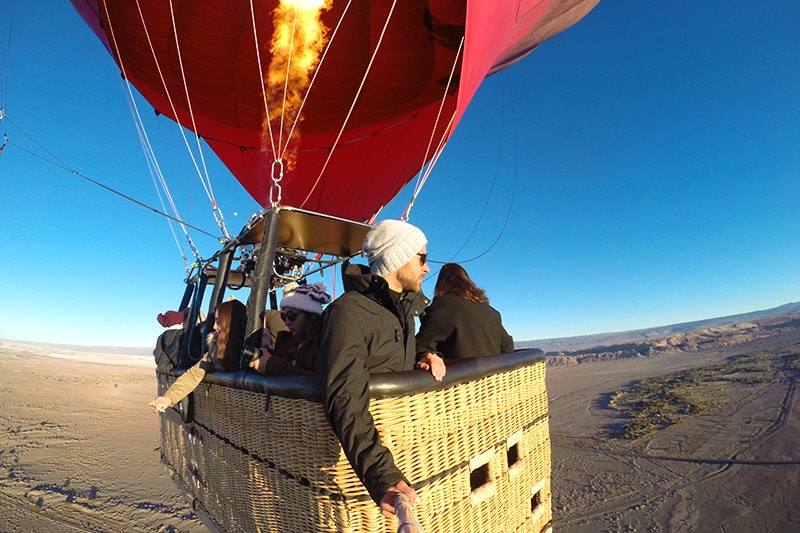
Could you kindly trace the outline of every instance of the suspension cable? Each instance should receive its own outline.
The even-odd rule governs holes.
[[[191,159],[201,183],[212,206],[212,213],[225,238],[228,239],[227,231],[224,227],[224,219],[220,219],[221,213],[218,208],[209,183],[204,180],[203,175],[199,167],[194,153],[191,148],[184,129],[178,122],[179,129],[188,153]],[[160,65],[157,60],[157,56],[143,14],[139,1],[137,0],[137,7],[146,38],[166,97],[171,110],[177,121],[178,114],[172,97],[166,83],[166,80]],[[114,47],[124,79],[128,79],[127,72],[117,43],[113,24],[111,20],[107,5],[104,3],[105,12],[111,39],[110,44]],[[190,115],[194,121],[193,115],[190,111]]]
[[[367,77],[370,72],[377,54],[380,49],[389,23],[392,17],[398,0],[393,0],[392,5],[390,9],[378,40],[354,98],[351,104],[347,114],[332,146],[328,153],[327,157],[313,185],[299,207],[303,208],[313,194],[320,182],[325,172],[335,150],[342,136],[356,104],[365,84]]]
[[[177,27],[172,0],[169,3],[172,26],[181,78],[190,118],[192,125],[192,130],[195,134],[195,139],[196,145],[203,169],[203,173],[201,179],[205,178],[204,187],[207,183],[207,192],[212,205],[212,214],[226,240],[230,240],[225,223],[223,215],[217,204],[214,194],[204,155],[204,151],[200,142],[200,137],[197,131],[197,127],[187,83],[180,44],[180,41],[177,34]],[[140,17],[142,16],[141,8],[137,0],[137,7],[139,7]],[[159,74],[162,73],[159,66]],[[150,39],[148,32],[148,42]]]
[[[149,139],[134,96],[121,55],[116,44],[116,35],[106,6],[106,17],[109,21],[109,31],[117,53],[125,82],[124,86],[127,92],[128,103],[145,157],[157,195],[164,211],[166,211],[161,191],[166,195],[171,206],[175,218],[182,220],[173,199],[172,195],[161,170]],[[185,225],[181,223],[181,227],[187,242],[198,261],[203,261],[201,256],[189,234]],[[190,269],[189,262],[181,246],[173,227],[169,224],[170,229],[188,274]],[[156,183],[156,177],[161,185],[161,189]]]
[[[3,2],[2,15],[2,32],[0,32],[0,109],[5,108],[8,88],[11,58],[11,45],[13,34],[16,5],[15,1]],[[2,116],[0,114],[0,121]]]
[[[1,156],[9,140],[8,134],[4,131],[3,136],[3,141],[1,145],[0,146],[0,156]],[[0,105],[0,123],[6,117],[4,108]]]
[[[414,204],[420,192],[422,187],[426,182],[446,143],[446,139],[451,129],[457,110],[457,105],[454,110],[447,127],[445,128],[439,141],[434,155],[431,158],[426,171],[425,162],[427,161],[436,131],[447,97],[454,75],[456,67],[460,58],[464,43],[464,36],[462,36],[451,69],[440,103],[435,122],[431,132],[416,183],[412,196],[401,218],[402,220],[407,221]]]
[[[181,218],[172,194],[156,157],[142,119],[132,91],[130,82],[126,79],[125,84],[127,91],[128,101],[140,141],[156,192],[163,209],[166,211],[161,191],[163,190],[166,197],[176,218]],[[190,269],[190,265],[172,225],[170,222],[169,227],[183,260],[188,276]],[[195,257],[201,262],[202,258],[187,230],[185,225],[181,224],[182,231]]]
[[[444,130],[433,156],[426,167],[423,165],[424,172],[420,170],[420,175],[411,198],[400,218],[400,219],[408,222],[410,211],[413,207],[422,187],[427,181],[427,180],[444,149],[448,132],[451,130],[453,122],[455,118],[457,109],[453,111],[447,126]]]
[[[289,80],[291,71],[292,55],[296,30],[297,20],[297,8],[295,4],[294,9],[294,15],[292,24],[292,28],[286,64],[286,72],[284,78],[284,82],[282,103],[280,117],[278,133],[279,134],[278,147],[282,146],[283,142],[283,130],[286,108],[286,100],[289,84]],[[287,135],[286,146],[288,147],[290,137]],[[283,159],[283,153],[279,159]]]
[[[261,62],[260,50],[254,9],[253,0],[250,0],[251,21],[252,21],[256,57],[259,74],[259,79],[262,86],[260,89],[264,99],[265,119],[269,125],[269,106],[266,92],[263,87],[264,79],[263,70]],[[271,147],[273,154],[277,153],[271,127],[268,127],[267,129]]]
[[[218,238],[211,233],[181,220],[130,196],[99,181],[89,177],[74,169],[42,145],[26,132],[6,115],[5,119],[48,155],[51,159],[42,156],[10,140],[7,141],[8,145],[13,146],[45,162],[69,172],[74,175],[121,197],[133,203],[194,230],[216,239]]]
[[[332,43],[337,34],[352,3],[350,0],[345,7],[330,38],[325,47],[296,113],[293,119],[284,144],[284,122],[286,118],[286,111],[285,107],[289,81],[297,20],[297,8],[294,9],[294,16],[284,81],[283,98],[278,131],[279,137],[276,147],[275,137],[271,125],[267,90],[262,89],[264,99],[265,119],[267,132],[274,157],[271,172],[270,204],[274,208],[280,204],[282,196],[282,189],[280,183],[284,176],[284,159],[292,138],[299,122],[308,97]],[[250,0],[251,21],[253,28],[254,40],[259,76],[263,84],[264,76],[261,60],[253,0]]]
[[[505,220],[495,240],[483,251],[474,257],[464,260],[459,261],[459,263],[468,263],[479,259],[493,249],[503,235],[508,225],[515,200],[518,173],[517,160],[517,136],[515,116],[513,101],[513,90],[509,85],[509,91],[511,95],[510,101],[513,139],[514,167],[513,175],[512,192]],[[450,257],[451,262],[456,256],[465,246],[476,230],[487,208],[491,191],[491,189],[482,212],[478,220],[460,248]],[[502,145],[498,151],[498,157],[492,184],[492,191],[498,174],[502,149]],[[503,135],[503,126],[505,118],[505,113],[503,113],[504,117],[501,126],[501,140]]]

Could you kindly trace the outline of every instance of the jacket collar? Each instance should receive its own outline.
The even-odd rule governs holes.
[[[368,266],[346,262],[343,266],[343,284],[346,291],[356,291],[373,300],[400,316],[404,314],[400,310],[410,308],[413,316],[419,316],[430,301],[422,292],[416,293],[405,292],[397,293],[391,290],[383,277],[371,274]]]

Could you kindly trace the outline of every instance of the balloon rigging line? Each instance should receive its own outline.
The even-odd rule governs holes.
[[[159,165],[148,136],[132,90],[130,82],[120,54],[118,53],[120,60],[120,67],[123,73],[128,103],[146,160],[154,183],[154,187],[161,203],[162,209],[166,211],[161,193],[162,189],[168,198],[174,215],[177,220],[182,220],[171,193]],[[202,262],[202,258],[185,226],[181,222],[181,227],[187,242],[196,258]],[[174,238],[188,275],[189,269],[189,262],[176,235],[171,223],[169,223],[170,230]],[[109,22],[109,31],[116,48],[116,36],[113,25],[110,20],[110,16],[105,5],[106,13],[106,18]],[[161,184],[161,190],[156,183],[156,174]]]
[[[307,100],[316,79],[326,58],[331,45],[337,35],[353,1],[350,0],[345,7],[329,40],[324,50],[299,107],[287,137],[287,141],[285,147],[282,141],[284,112],[281,113],[281,120],[279,132],[281,137],[276,148],[272,127],[267,128],[271,149],[277,159],[283,159],[288,148],[289,142],[299,122]],[[257,28],[254,9],[253,0],[250,0],[250,8],[257,64],[259,72],[259,79],[264,80]],[[262,90],[266,117],[269,125],[269,106],[266,90]],[[285,78],[284,97],[283,103],[285,107],[285,98],[289,76],[289,66],[287,63],[287,74]],[[292,35],[292,43],[294,38],[294,29]],[[291,60],[291,50],[289,60]]]
[[[422,186],[426,183],[429,176],[441,155],[443,153],[444,147],[447,141],[447,133],[451,130],[452,124],[455,118],[457,110],[454,110],[453,114],[452,114],[447,126],[444,130],[433,156],[426,166],[428,167],[423,166],[424,173],[424,177],[420,176],[413,192],[412,197],[400,218],[405,221],[407,221],[409,217],[410,211],[421,191]],[[420,177],[422,178],[420,182]]]
[[[178,209],[157,159],[136,103],[129,81],[125,79],[125,86],[127,90],[128,102],[137,132],[153,182],[157,194],[163,210],[166,211],[162,194],[162,189],[176,218],[181,219]],[[190,271],[189,261],[182,249],[177,235],[171,222],[168,223],[169,227],[184,263],[188,275]],[[202,262],[202,257],[193,242],[185,226],[181,224],[182,231],[193,253],[198,260]]]
[[[162,127],[163,121],[157,120],[155,123],[155,128],[158,135],[158,139],[159,153],[166,158],[167,150],[165,143],[164,131]],[[195,197],[195,181],[190,179],[189,179],[187,184],[188,186],[188,198],[187,217],[178,216],[182,219],[187,218],[191,218],[193,200]]]
[[[514,156],[512,159],[514,162],[514,179],[511,186],[511,199],[508,204],[508,211],[506,211],[506,218],[495,239],[485,250],[474,257],[459,262],[463,263],[469,263],[478,259],[489,253],[497,244],[505,233],[508,227],[508,223],[511,219],[511,212],[514,208],[514,201],[517,195],[517,180],[518,176],[517,159],[517,121],[515,120],[514,103],[514,90],[510,85],[508,89],[511,94],[511,129],[514,141],[513,145],[514,149]],[[497,165],[499,168],[500,162],[499,151]],[[497,167],[495,167],[495,174],[497,171]]]
[[[188,218],[191,218],[191,214],[194,195],[194,180],[189,180],[188,185],[188,204],[187,213]],[[161,127],[161,121],[156,121],[156,127],[161,155],[166,153],[166,148],[164,144],[164,133]],[[185,228],[181,225],[187,240],[187,241],[192,248],[194,255],[202,262],[201,258]],[[176,236],[176,244],[181,250],[181,254],[184,259],[185,264],[189,263],[179,241]],[[182,219],[184,218],[179,216],[176,208],[175,215]],[[175,233],[170,222],[170,228],[174,235]]]
[[[210,188],[210,178],[207,184],[201,172],[194,153],[191,148],[183,127],[178,123],[178,127],[189,155],[195,168],[196,173],[202,184],[208,198],[211,203],[215,220],[227,239],[227,232],[224,226],[224,220],[221,221],[217,216],[218,208],[214,197],[213,192]],[[147,41],[166,96],[173,114],[176,118],[177,123],[178,114],[160,65],[157,60],[157,56],[153,47],[152,41],[139,2],[137,1],[137,6]],[[121,70],[124,78],[128,79],[127,73],[123,63],[122,57],[116,42],[116,37],[107,6],[104,2],[112,44],[114,46]]]
[[[477,260],[490,252],[499,241],[504,234],[508,226],[515,199],[518,173],[517,160],[517,138],[515,116],[513,101],[513,90],[509,85],[509,90],[511,93],[511,97],[510,101],[513,139],[514,166],[511,196],[505,220],[495,240],[481,253],[469,259],[459,261],[459,263],[468,263]],[[501,146],[498,152],[498,157],[495,169],[495,177],[493,180],[492,189],[494,186],[494,180],[496,178],[500,162]],[[477,228],[478,222],[475,226],[467,238],[467,242]],[[461,251],[466,243],[466,240],[464,244],[451,258],[451,262],[454,259],[456,254]],[[484,209],[484,213],[488,204],[488,197]],[[478,221],[483,217],[483,211]]]
[[[502,157],[502,139],[504,138],[505,124],[505,111],[501,115],[500,133],[499,137],[501,141],[498,148],[496,163],[489,190],[480,214],[470,232],[464,240],[460,247],[452,254],[450,261],[452,261],[463,249],[471,239],[483,219],[485,215],[493,193],[497,179],[500,164]],[[503,91],[503,104],[502,108],[505,109],[505,91]]]
[[[314,192],[319,184],[325,172],[339,141],[341,138],[353,112],[355,106],[362,91],[375,59],[382,45],[388,25],[392,17],[398,0],[394,0],[387,16],[381,32],[372,55],[365,71],[358,89],[355,95],[342,125],[322,167],[313,185],[305,198],[300,204],[300,208],[303,208]]]
[[[74,169],[38,142],[21,128],[6,115],[4,120],[7,120],[35,144],[50,156],[51,160],[12,141],[7,141],[9,145],[13,146],[45,162],[69,172],[74,175],[102,188],[127,200],[146,209],[215,239],[219,238],[205,230],[183,221],[165,212],[151,206],[103,183],[99,181],[89,177]]]
[[[251,21],[252,21],[256,58],[259,74],[259,80],[261,80],[262,87],[259,89],[263,96],[266,120],[268,125],[267,129],[271,147],[273,155],[277,153],[271,127],[269,124],[269,107],[266,90],[263,86],[264,82],[264,78],[263,69],[261,63],[261,59],[258,35],[254,9],[253,0],[250,0]]]
[[[173,4],[172,0],[169,0],[170,12],[173,34],[174,37],[181,79],[185,95],[190,119],[192,124],[192,131],[197,132],[196,118],[195,117],[186,79],[180,43],[177,32],[177,25],[175,19]],[[208,188],[212,205],[212,213],[224,236],[228,241],[230,238],[224,220],[222,213],[218,206],[214,195],[208,170],[204,155],[204,151],[201,144],[199,135],[195,133],[195,139],[198,152],[203,168],[203,174],[208,184]],[[139,10],[141,16],[141,7]]]
[[[401,218],[407,221],[414,204],[422,188],[434,166],[443,148],[452,125],[455,116],[458,110],[457,102],[447,127],[442,134],[442,137],[437,145],[436,151],[434,156],[432,156],[426,171],[426,163],[436,131],[448,94],[452,81],[456,67],[460,58],[464,42],[464,36],[462,36],[459,45],[442,97],[437,114],[425,152],[412,196]]]
[[[137,0],[136,4],[138,9],[142,25],[161,83],[173,114],[178,125],[186,147],[189,153],[198,176],[199,177],[207,195],[213,206],[215,202],[212,192],[204,181],[203,176],[194,154],[186,137],[185,132],[178,119],[179,115],[160,65],[157,59],[157,55],[153,46],[149,30],[143,15],[139,1]],[[121,54],[118,52],[119,61],[125,78],[127,79],[127,73],[122,60]],[[114,35],[113,28],[110,17],[107,11],[107,4],[106,6],[106,17],[109,21],[109,26],[113,37]],[[116,40],[114,36],[115,45],[116,47]]]
[[[142,146],[147,164],[151,171],[155,187],[160,199],[162,190],[167,197],[173,213],[177,218],[181,218],[172,194],[161,169],[145,127],[129,81],[125,79],[125,85],[127,92],[128,102],[140,142]],[[162,208],[166,209],[162,199]],[[188,240],[188,233],[184,231]],[[199,258],[199,253],[194,254]],[[156,181],[156,175],[158,179],[158,184]],[[161,189],[159,189],[159,182]]]
[[[2,31],[2,41],[0,41],[0,110],[5,106],[5,101],[8,89],[8,77],[10,61],[11,41],[13,34],[13,30],[16,6],[16,2],[3,2]]]
[[[177,214],[177,208],[160,168],[152,153],[152,147],[146,133],[143,130],[138,113],[138,109],[132,107],[131,112],[136,114],[136,128],[140,143],[144,152],[145,158],[162,210],[166,211],[164,200],[165,195],[174,213]],[[173,225],[170,220],[168,224],[169,228],[181,256],[183,260],[185,269],[188,275],[190,271],[190,267],[188,259],[181,246]],[[196,256],[200,259],[199,255],[188,236],[188,232],[184,226],[181,226],[185,236],[189,241]],[[162,191],[159,187],[159,181],[164,192],[162,197]],[[129,105],[135,106],[135,103]]]
[[[352,0],[350,0],[345,7],[330,38],[327,43],[309,84],[296,115],[289,134],[290,139],[296,127],[300,120],[301,115],[307,100],[318,74],[321,69],[331,45],[337,34],[352,4]],[[288,140],[287,145],[281,149],[280,156],[282,159],[288,146]]]

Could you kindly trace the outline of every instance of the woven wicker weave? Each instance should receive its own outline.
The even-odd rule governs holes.
[[[162,419],[162,456],[201,508],[220,529],[228,531],[395,533],[395,521],[382,516],[351,468],[327,422],[320,402],[211,383],[202,383],[192,395],[192,418],[187,424],[179,410],[169,409]],[[530,356],[523,364],[476,379],[432,386],[433,390],[383,397],[374,394],[370,409],[383,442],[393,453],[397,466],[407,476],[423,501],[413,509],[427,533],[476,532],[540,532],[551,525],[550,450],[544,359]],[[163,374],[159,376],[160,393],[175,379]]]

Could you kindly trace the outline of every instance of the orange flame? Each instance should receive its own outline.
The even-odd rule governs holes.
[[[274,22],[274,31],[270,49],[272,56],[265,83],[265,92],[269,107],[269,116],[263,123],[263,134],[266,142],[270,128],[282,145],[277,150],[276,158],[285,150],[284,161],[288,170],[292,170],[295,166],[300,135],[299,124],[302,120],[302,116],[298,116],[303,99],[314,71],[319,63],[321,53],[327,42],[328,29],[321,21],[321,13],[330,8],[332,0],[281,0],[273,14]]]

